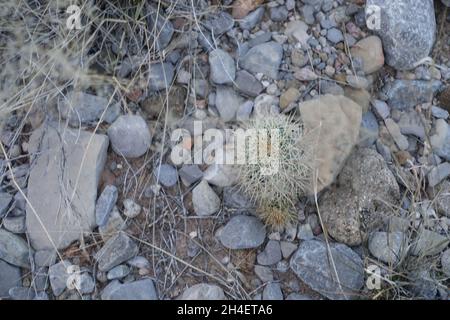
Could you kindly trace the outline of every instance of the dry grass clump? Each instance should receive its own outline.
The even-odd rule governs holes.
[[[255,129],[260,137],[259,132],[267,132],[268,136],[266,140],[260,140],[255,144],[249,144],[245,151],[248,161],[251,155],[259,154],[256,162],[249,161],[240,165],[239,182],[240,188],[255,203],[260,207],[261,217],[271,227],[280,228],[289,224],[292,220],[291,208],[293,208],[299,196],[305,193],[310,182],[312,176],[310,147],[305,138],[301,122],[291,116],[281,115],[273,115],[264,117],[256,117],[245,124],[246,129]],[[260,156],[266,153],[268,157]]]

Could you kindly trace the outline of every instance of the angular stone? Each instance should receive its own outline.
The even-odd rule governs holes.
[[[349,299],[356,298],[358,291],[364,286],[364,264],[360,257],[348,247],[342,244],[334,243],[330,244],[330,253],[335,265],[332,265],[326,244],[317,240],[310,240],[301,242],[296,253],[292,257],[290,263],[290,267],[299,278],[314,290],[331,299]]]
[[[236,69],[234,60],[226,51],[219,49],[214,49],[209,54],[210,74],[212,82],[216,84],[228,84],[233,82],[236,76]]]
[[[406,80],[395,80],[391,83],[389,83],[383,87],[383,91],[386,95],[388,105],[392,108],[403,110],[410,109],[420,104],[431,102],[435,94],[441,86],[441,81]]]
[[[20,216],[14,217],[15,216],[8,217],[10,216],[3,218],[3,227],[7,230],[13,233],[18,234],[25,233],[26,231],[26,217],[24,216]]]
[[[106,241],[115,235],[126,227],[125,221],[124,221],[119,212],[117,207],[114,207],[107,222],[104,226],[100,226],[99,228],[99,232],[103,240]]]
[[[278,79],[278,70],[281,63],[283,56],[283,49],[280,44],[272,41],[272,42],[263,43],[252,47],[240,61],[240,64],[242,68],[253,74],[262,73],[268,77],[274,79]]]
[[[272,265],[276,264],[277,262],[281,261],[282,257],[281,253],[280,242],[278,241],[273,240],[269,240],[265,248],[262,252],[257,255],[257,260],[258,264],[265,266]]]
[[[67,287],[69,278],[72,273],[72,271],[77,270],[73,266],[71,262],[67,260],[64,260],[52,266],[49,269],[49,278],[51,287],[54,295],[57,296],[61,295]]]
[[[433,187],[440,183],[443,180],[450,176],[450,163],[446,162],[444,162],[431,169],[427,176],[428,180],[429,186]]]
[[[237,111],[240,106],[244,102],[243,98],[236,93],[231,87],[219,86],[216,91],[216,107],[219,112],[221,119],[225,122],[231,121],[235,119]]]
[[[106,224],[108,220],[111,211],[115,205],[118,197],[118,191],[116,187],[112,185],[107,185],[104,189],[97,201],[96,206],[96,222],[98,226],[102,226]]]
[[[386,127],[397,146],[400,150],[407,150],[409,145],[408,139],[403,135],[402,134],[398,125],[398,124],[394,122],[395,121],[390,118],[389,118],[385,120],[385,123]]]
[[[264,288],[262,298],[264,300],[283,300],[283,296],[281,288],[279,283],[275,282],[269,282]]]
[[[395,264],[399,262],[402,258],[406,251],[407,244],[405,235],[401,232],[394,232],[390,233],[382,232],[376,232],[371,235],[369,241],[369,249],[372,255],[378,259],[388,264]]]
[[[22,282],[21,279],[21,273],[19,268],[11,265],[7,263],[0,259],[0,299],[4,299],[9,297],[9,290],[14,287],[20,286]]]
[[[450,241],[448,237],[432,231],[424,229],[421,229],[411,249],[411,253],[416,256],[432,256],[437,254],[446,249]]]
[[[362,117],[362,111],[360,106],[344,96],[324,95],[319,98],[301,103],[299,106],[300,116],[304,124],[306,134],[313,139],[312,144],[317,146],[314,151],[315,165],[315,170],[318,170],[319,174],[317,178],[317,192],[319,192],[333,182],[357,141]],[[311,184],[309,192],[314,194],[314,188]]]
[[[367,7],[375,5],[380,8],[380,28],[373,31],[379,35],[382,40],[387,64],[399,70],[409,70],[414,68],[416,63],[429,55],[435,40],[436,24],[433,0],[425,0],[421,1],[409,0],[388,1],[382,0],[369,0],[365,2]]]
[[[4,229],[0,229],[0,259],[1,259],[15,266],[26,268],[30,268],[30,254],[33,255],[32,249],[30,249],[27,243],[20,237]]]
[[[264,6],[261,6],[251,12],[239,21],[239,25],[241,29],[246,30],[250,30],[254,28],[261,20],[264,14],[265,9]]]
[[[194,208],[195,213],[199,216],[207,216],[211,215],[215,213],[219,210],[220,206],[220,199],[214,191],[204,179],[192,190],[192,201]]]
[[[110,139],[112,148],[119,156],[123,156],[129,158],[136,158],[145,154],[151,146],[151,137],[149,129],[146,122],[141,116],[135,115],[122,115],[109,127],[107,132]]]
[[[369,231],[382,222],[383,212],[391,212],[391,207],[399,205],[400,191],[395,177],[387,166],[385,161],[376,151],[366,148],[357,148],[348,159],[338,178],[337,188],[328,190],[321,196],[319,204],[323,222],[330,235],[336,240],[351,246],[357,245],[361,243],[365,231],[360,229],[362,223]]]
[[[384,57],[382,43],[380,38],[376,36],[370,36],[357,42],[351,49],[351,54],[353,58],[357,58],[361,59],[362,63],[362,67],[365,74],[369,74],[377,71],[383,67],[384,63]]]
[[[174,75],[174,67],[169,63],[157,63],[151,65],[149,69],[149,73],[148,77],[149,81],[149,91],[157,91],[167,89],[171,86]]]
[[[118,235],[108,240],[102,248],[95,254],[95,258],[98,263],[98,267],[100,271],[108,271],[114,267],[122,263],[135,256],[138,252],[138,248],[134,241],[130,238],[124,233],[120,232]]]
[[[28,198],[31,205],[27,205],[27,230],[33,249],[63,249],[82,236],[83,232],[91,232],[95,225],[95,205],[99,180],[105,163],[108,144],[108,137],[83,131],[67,129],[63,133],[50,125],[45,125],[32,134],[29,148],[34,164],[31,170],[28,182]]]
[[[12,196],[7,193],[3,192],[0,192],[0,218],[4,216],[7,212],[10,204],[13,198]]]
[[[220,232],[218,236],[221,244],[230,249],[247,249],[259,247],[264,241],[266,234],[265,227],[257,217],[240,215],[241,216],[236,216],[231,219]]]
[[[106,287],[104,289],[101,295],[102,300],[158,300],[158,296],[153,282],[151,279],[144,279],[136,281],[132,282],[129,282],[122,284],[116,280],[112,282]]]
[[[201,179],[203,177],[203,173],[200,169],[198,165],[184,165],[179,171],[180,178],[184,185],[189,186]]]
[[[152,6],[148,6],[149,10],[147,17],[150,38],[150,43],[155,43],[157,50],[161,52],[163,50],[167,47],[171,40],[174,32],[174,29],[171,21],[160,12],[158,12],[158,9]]]
[[[205,283],[200,283],[202,284],[197,284],[193,286],[186,289],[183,293],[177,300],[225,300],[226,298],[224,293],[222,289],[216,285],[212,285]]]
[[[220,11],[217,13],[211,14],[209,18],[205,21],[204,22],[205,27],[214,34],[215,38],[216,37],[228,31],[233,28],[234,24],[234,20],[232,16],[228,13],[224,11]]]
[[[237,74],[235,82],[236,86],[236,89],[245,95],[252,97],[256,97],[257,96],[262,92],[263,88],[262,84],[251,74],[245,70],[241,70],[237,72]]]

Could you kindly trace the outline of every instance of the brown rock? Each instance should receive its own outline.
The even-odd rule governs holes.
[[[365,74],[369,74],[378,71],[384,64],[384,57],[382,43],[380,38],[376,36],[370,36],[357,42],[351,49],[351,54],[353,58],[360,58],[363,63],[363,70]]]

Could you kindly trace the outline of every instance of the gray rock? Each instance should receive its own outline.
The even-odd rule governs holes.
[[[290,293],[286,298],[286,300],[313,300],[312,298],[306,295],[295,293]]]
[[[240,215],[234,217],[227,223],[218,236],[220,241],[226,248],[233,249],[247,249],[259,247],[264,241],[266,234],[265,227],[257,217]]]
[[[436,232],[424,229],[421,229],[411,249],[411,253],[417,256],[421,255],[428,256],[432,256],[437,254],[446,249],[450,241],[448,236],[444,236]]]
[[[112,148],[118,155],[130,158],[136,158],[145,154],[148,150],[151,144],[151,137],[149,129],[145,121],[141,116],[135,115],[122,115],[110,126],[107,132],[110,139]]]
[[[234,185],[237,181],[238,177],[238,167],[231,165],[227,165],[213,164],[208,167],[204,172],[203,178],[210,184],[221,187],[226,187]]]
[[[233,82],[236,76],[236,69],[234,60],[226,51],[219,49],[215,49],[210,52],[209,56],[210,74],[212,82],[216,84],[228,84]]]
[[[125,222],[119,212],[117,207],[114,207],[111,213],[107,223],[103,226],[99,226],[99,232],[103,240],[106,241],[117,234],[120,231],[124,229],[126,225]]]
[[[219,112],[221,119],[225,122],[231,121],[235,119],[237,111],[240,106],[244,102],[242,97],[237,94],[231,87],[219,86],[216,91],[216,107]]]
[[[379,131],[379,126],[376,118],[372,112],[368,111],[369,112],[364,113],[362,117],[362,121],[359,136],[360,137],[359,142],[359,146],[364,147],[369,147],[373,145],[378,137]]]
[[[431,276],[429,270],[419,270],[408,273],[408,278],[411,284],[410,289],[414,296],[418,298],[427,300],[431,300],[435,299],[437,292],[437,288],[436,281]]]
[[[289,12],[285,6],[276,6],[278,7],[274,7],[270,8],[270,17],[272,21],[277,22],[281,22],[286,20]]]
[[[446,249],[448,250],[444,251],[441,257],[441,265],[443,273],[449,277],[450,277],[450,249]]]
[[[450,176],[450,163],[446,162],[445,162],[438,165],[429,171],[428,175],[427,175],[429,186],[433,187],[437,185],[443,180]]]
[[[425,131],[424,124],[428,122],[423,115],[418,112],[414,110],[410,110],[410,111],[402,113],[398,122],[398,125],[402,134],[407,135],[412,135],[422,140],[426,139],[425,138]]]
[[[20,301],[29,300],[33,300],[35,296],[35,292],[34,292],[33,288],[18,286],[19,287],[14,287],[9,290],[9,295],[12,300],[22,300]]]
[[[44,267],[40,267],[42,268],[37,268],[33,274],[32,283],[31,282],[31,287],[37,291],[44,291],[47,289],[49,281],[48,280],[48,268]]]
[[[67,286],[69,278],[73,273],[71,269],[74,266],[68,260],[64,260],[54,265],[50,266],[49,271],[49,278],[51,287],[54,295],[57,296],[61,295],[68,286]]]
[[[436,106],[432,106],[431,110],[432,114],[435,118],[442,119],[448,119],[449,115],[449,112],[446,110]]]
[[[241,29],[246,30],[250,30],[254,28],[261,20],[264,14],[265,9],[264,6],[261,6],[256,9],[240,20],[239,25]]]
[[[98,121],[104,111],[108,106],[108,99],[103,97],[81,92],[72,92],[66,97],[60,97],[58,100],[58,108],[63,118],[68,120],[68,123],[73,127],[78,127],[82,125],[87,125],[92,124]]]
[[[135,202],[131,199],[126,199],[123,201],[124,209],[124,215],[129,218],[133,218],[137,217],[140,214],[141,210],[142,209],[140,205]]]
[[[183,293],[178,299],[181,300],[225,300],[226,298],[224,293],[222,289],[216,285],[212,285],[205,283],[200,283],[186,289]]]
[[[325,191],[319,202],[323,222],[330,235],[336,240],[351,246],[360,245],[362,238],[361,222],[363,223],[368,231],[380,224],[385,213],[389,212],[392,205],[399,205],[400,193],[396,178],[387,166],[385,160],[374,150],[366,148],[357,148],[350,156],[338,177],[337,188]],[[364,208],[363,213],[360,208]]]
[[[4,216],[7,212],[10,204],[13,198],[12,196],[7,193],[3,192],[0,192],[0,218]]]
[[[220,208],[220,199],[214,191],[209,185],[207,181],[203,180],[192,190],[192,201],[195,213],[199,216],[208,216],[213,214],[217,212]]]
[[[312,229],[309,223],[305,223],[307,224],[300,224],[298,227],[297,238],[301,240],[310,240],[314,238],[314,233],[313,235]]]
[[[46,292],[43,291],[35,293],[35,298],[34,296],[33,300],[49,300],[49,298]]]
[[[326,94],[330,94],[339,96],[340,95],[344,95],[344,90],[342,87],[335,83],[331,81],[321,81],[320,92],[325,95]]]
[[[32,254],[32,249],[30,249],[27,243],[20,237],[4,229],[0,229],[0,259],[1,259],[15,266],[26,268],[30,268],[30,254]]]
[[[223,197],[224,207],[231,209],[233,212],[242,213],[256,210],[254,205],[246,195],[236,187],[225,187],[223,191]]]
[[[369,239],[369,249],[372,255],[378,259],[388,264],[395,264],[399,262],[402,258],[406,251],[407,244],[405,235],[401,232],[393,232],[389,233],[383,232],[374,232]]]
[[[271,269],[265,266],[255,265],[254,271],[258,278],[264,283],[273,281],[274,277],[273,278],[273,273]]]
[[[34,259],[36,266],[41,267],[48,267],[55,264],[57,255],[55,251],[53,250],[39,250],[35,252]]]
[[[279,283],[271,282],[264,287],[262,298],[264,300],[283,300],[283,294]]]
[[[435,148],[434,152],[440,157],[446,159],[444,160],[450,161],[450,125],[446,124],[442,127],[447,129],[448,130],[444,130],[445,138],[444,137],[442,146]]]
[[[76,284],[76,288],[79,293],[84,294],[89,294],[95,291],[95,283],[92,277],[88,273],[84,272],[79,277],[78,283],[77,281]]]
[[[154,171],[155,179],[157,179],[163,186],[167,187],[171,187],[175,186],[178,180],[178,174],[176,169],[172,166],[168,164],[161,164],[158,169]]]
[[[136,256],[127,261],[127,264],[133,267],[137,268],[142,269],[142,268],[147,269],[151,266],[149,262],[145,257],[141,256]]]
[[[183,165],[183,166],[179,171],[179,175],[181,180],[185,186],[189,186],[201,179],[203,177],[203,173],[200,169],[198,165]]]
[[[310,240],[301,242],[298,250],[291,259],[290,267],[299,278],[314,290],[331,299],[347,299],[356,298],[356,295],[364,284],[364,267],[363,262],[359,256],[347,246],[334,243],[330,244],[330,252],[334,262],[340,284],[337,280],[335,274],[334,269],[330,261],[326,244],[320,241],[314,240]]]
[[[273,79],[278,79],[278,70],[282,60],[283,56],[283,49],[280,44],[272,41],[255,46],[250,49],[245,55],[240,62],[241,67],[246,70],[253,74],[262,73],[267,76]]]
[[[304,5],[300,10],[304,18],[304,20],[307,24],[311,25],[315,23],[314,11],[314,7],[313,7],[310,5]]]
[[[431,102],[434,95],[441,86],[441,81],[404,80],[395,80],[391,83],[389,83],[383,87],[383,90],[386,95],[388,105],[392,108],[403,110],[410,109],[420,104]]]
[[[154,64],[151,64],[149,68],[149,73],[148,77],[149,81],[149,91],[159,91],[170,87],[174,76],[174,68],[172,64],[168,63],[158,63]]]
[[[327,31],[327,39],[334,44],[344,41],[344,37],[342,33],[339,29],[335,28],[332,28]]]
[[[130,282],[122,284],[116,280],[110,283],[102,292],[101,296],[102,300],[158,300],[158,298],[154,284],[151,279],[137,280],[139,281]]]
[[[232,16],[228,13],[224,11],[219,11],[219,12],[215,14],[211,14],[211,17],[207,19],[204,23],[205,27],[216,37],[232,29],[234,25],[234,20]]]
[[[118,192],[117,188],[113,185],[107,185],[104,189],[97,201],[96,206],[95,212],[96,216],[96,222],[98,226],[104,226],[107,222],[111,211],[115,205],[118,197]]]
[[[95,254],[95,258],[98,263],[98,267],[100,271],[108,271],[114,267],[128,260],[134,256],[138,253],[138,248],[135,242],[131,239],[124,233],[120,232],[118,235],[108,240],[102,248]]]
[[[257,255],[257,260],[258,264],[265,266],[277,264],[276,263],[282,260],[282,255],[279,241],[271,240],[269,240],[265,248],[262,252]]]
[[[240,106],[237,112],[236,116],[236,120],[239,121],[244,122],[249,120],[252,112],[253,110],[254,105],[253,101],[248,100]]]
[[[150,43],[155,43],[157,51],[162,51],[167,47],[171,40],[174,32],[174,29],[171,21],[155,8],[153,6],[149,7],[150,11],[147,16],[147,20],[148,24],[150,38]]]
[[[395,121],[390,118],[389,118],[385,120],[385,124],[388,131],[391,136],[400,150],[407,150],[409,145],[408,139],[402,134],[398,125]]]
[[[26,218],[27,230],[33,249],[54,249],[54,245],[59,249],[65,248],[74,241],[79,239],[83,232],[91,232],[95,225],[95,205],[97,197],[97,190],[100,176],[105,164],[108,145],[108,136],[77,130],[66,129],[62,133],[49,125],[45,125],[39,129],[34,131],[30,140],[29,152],[32,157],[33,164],[28,181],[28,199],[31,205],[27,205],[27,214]]]
[[[7,230],[13,233],[19,234],[27,232],[26,231],[26,217],[24,216],[20,216],[14,217],[15,216],[8,217],[10,216],[3,218],[3,227]]]
[[[7,263],[0,259],[0,299],[9,298],[9,290],[14,287],[20,286],[22,282],[21,279],[21,273],[19,268],[11,265]]]
[[[235,82],[236,86],[236,89],[245,95],[252,97],[256,97],[257,96],[263,91],[263,87],[261,83],[251,74],[245,70],[241,70],[237,72],[237,74]]]
[[[297,248],[297,245],[291,242],[284,241],[280,241],[280,246],[283,258],[288,259],[292,254]]]
[[[373,109],[377,116],[384,120],[385,119],[389,117],[390,117],[390,111],[389,107],[386,103],[386,102],[379,100],[374,100],[370,102],[372,103]]]
[[[384,1],[385,0],[367,0],[366,6],[376,5],[380,7],[381,19],[380,21],[381,25],[379,30],[373,30],[379,35],[382,40],[387,64],[399,70],[408,70],[413,69],[416,63],[429,55],[435,40],[436,25],[434,7],[432,0],[426,0],[418,2],[414,0]]]
[[[107,274],[107,279],[110,280],[121,279],[127,276],[130,272],[130,268],[126,265],[118,265],[110,270]]]

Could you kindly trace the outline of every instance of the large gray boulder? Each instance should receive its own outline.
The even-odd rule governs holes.
[[[36,249],[63,249],[79,238],[83,233],[92,231],[95,226],[95,206],[99,179],[105,163],[109,141],[107,136],[78,130],[67,129],[63,130],[52,124],[45,124],[40,128],[34,131],[30,139],[29,146],[32,165],[28,183],[28,195],[29,203],[26,208],[27,218],[27,230],[32,246]]]
[[[387,64],[399,70],[409,70],[414,68],[416,63],[429,55],[435,40],[436,24],[433,0],[398,0],[394,1],[378,0],[367,0],[366,5],[366,12],[369,13],[367,9],[371,6],[378,6],[380,9],[380,28],[373,31],[378,34],[382,40]]]

